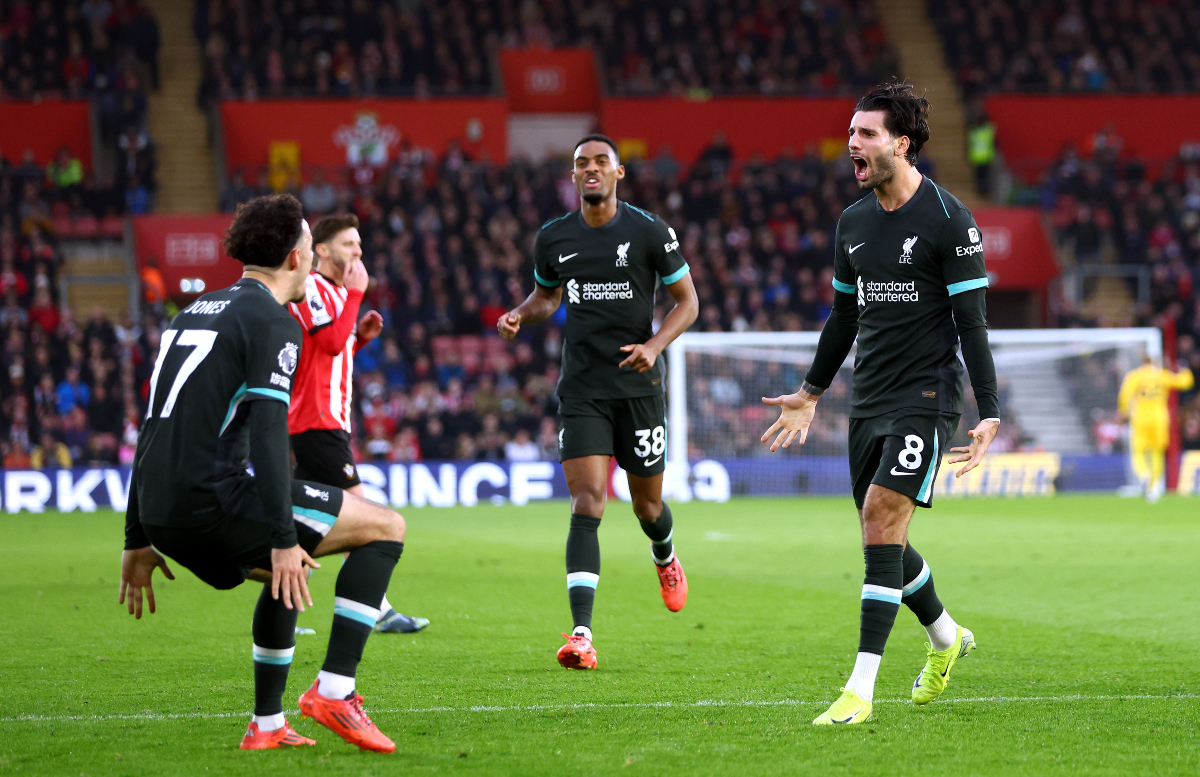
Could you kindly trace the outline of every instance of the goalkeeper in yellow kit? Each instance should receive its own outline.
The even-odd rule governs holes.
[[[1165,489],[1165,454],[1170,441],[1168,398],[1170,390],[1188,390],[1194,386],[1193,373],[1186,367],[1177,373],[1157,367],[1147,358],[1141,366],[1129,372],[1123,380],[1119,394],[1119,410],[1122,417],[1130,420],[1130,446],[1132,467],[1149,501],[1156,501]]]

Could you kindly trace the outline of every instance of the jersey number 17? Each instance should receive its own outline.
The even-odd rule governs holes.
[[[153,417],[156,392],[161,375],[166,356],[172,345],[193,347],[194,349],[181,364],[171,384],[170,390],[159,414],[161,418],[169,417],[184,384],[211,351],[218,333],[211,330],[196,330],[190,329],[181,331],[175,330],[167,330],[162,334],[159,352],[151,378],[147,417]]]

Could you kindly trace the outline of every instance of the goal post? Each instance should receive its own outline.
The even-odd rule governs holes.
[[[778,409],[761,404],[760,398],[796,391],[814,357],[820,332],[688,332],[676,339],[668,350],[668,461],[677,473],[700,460],[724,461],[736,494],[841,493],[849,491],[846,451],[854,354],[852,350],[822,401],[806,445],[771,455],[758,439],[777,417]],[[1066,482],[1068,488],[1120,488],[1127,480],[1116,398],[1123,375],[1147,357],[1161,362],[1163,337],[1156,328],[992,330],[988,333],[998,376],[1002,426],[988,458],[1007,469],[974,473],[956,483],[939,476],[940,493],[1053,493],[1057,484]],[[979,416],[964,367],[964,414],[951,444],[965,444]]]

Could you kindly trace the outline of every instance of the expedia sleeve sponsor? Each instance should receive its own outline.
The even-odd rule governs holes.
[[[866,282],[864,298],[867,303],[874,302],[919,302],[919,295],[914,281],[903,282],[895,281],[893,282]]]

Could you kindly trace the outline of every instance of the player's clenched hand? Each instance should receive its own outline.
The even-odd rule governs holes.
[[[377,337],[383,331],[383,319],[380,313],[375,310],[370,311],[359,321],[357,329],[357,337],[359,341],[365,343]]]
[[[970,445],[966,447],[952,447],[950,452],[961,454],[950,458],[949,462],[953,464],[968,462],[965,466],[956,472],[956,477],[960,477],[978,466],[982,460],[991,442],[998,432],[999,422],[992,420],[984,420],[974,429],[967,432],[972,439]]]
[[[803,392],[771,398],[763,397],[762,402],[768,405],[778,406],[782,409],[779,418],[761,437],[761,442],[767,443],[773,434],[778,433],[770,448],[771,452],[777,451],[780,446],[787,448],[799,433],[801,446],[805,442],[808,429],[814,416],[817,399]]]
[[[156,609],[152,583],[152,575],[155,568],[161,568],[167,579],[175,579],[164,558],[151,545],[141,549],[127,550],[122,552],[119,604],[127,604],[128,612],[140,620],[143,610],[143,588],[149,605],[149,612],[154,613]]]
[[[365,291],[369,284],[370,279],[364,264],[360,259],[355,259],[348,267],[343,278],[343,282],[346,287],[354,290]]]
[[[285,549],[271,549],[272,571],[272,595],[274,599],[281,599],[287,609],[298,608],[301,612],[305,611],[304,603],[313,606],[307,585],[309,572],[306,567],[319,568],[320,564],[316,563],[302,547],[298,545]]]
[[[512,340],[520,330],[521,317],[513,310],[501,316],[497,322],[497,330],[502,337],[507,340]]]
[[[620,351],[629,354],[618,366],[622,368],[628,367],[638,372],[647,372],[655,365],[659,351],[645,344],[632,344],[620,347]]]

